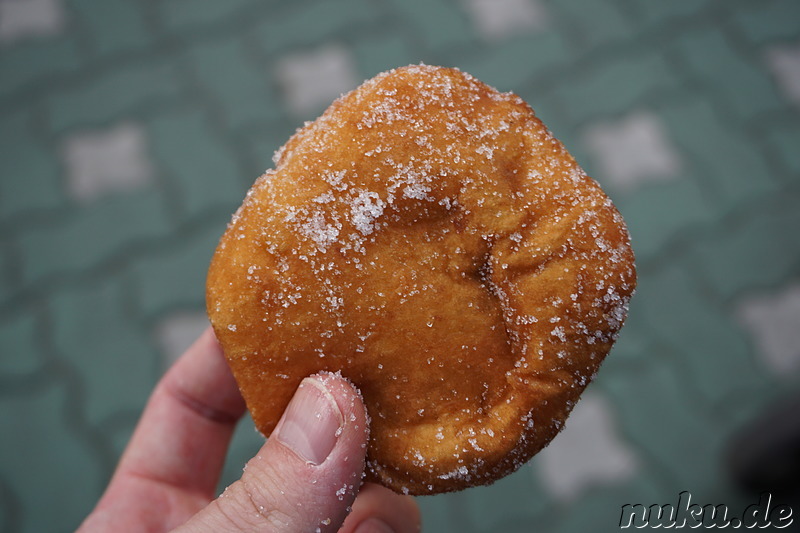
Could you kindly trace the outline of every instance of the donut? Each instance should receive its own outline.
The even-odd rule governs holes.
[[[589,178],[519,96],[499,92],[458,69],[416,65],[384,72],[334,102],[319,118],[298,130],[274,156],[275,167],[257,179],[218,244],[207,276],[208,315],[258,430],[268,437],[303,378],[320,371],[339,372],[360,390],[371,419],[366,478],[408,495],[435,494],[489,483],[516,470],[552,440],[617,338],[636,284],[634,258],[624,220],[596,182]]]

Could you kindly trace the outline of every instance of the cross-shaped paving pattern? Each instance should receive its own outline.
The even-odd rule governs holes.
[[[271,165],[272,153],[303,121],[313,119],[334,97],[384,69],[417,62],[458,67],[503,90],[519,93],[614,199],[629,224],[639,264],[640,286],[620,341],[555,444],[515,474],[489,487],[421,499],[427,530],[462,532],[517,531],[579,532],[616,530],[621,504],[674,502],[679,491],[689,490],[701,501],[736,505],[743,497],[726,472],[725,453],[732,434],[775,399],[799,391],[800,375],[800,3],[795,0],[102,0],[0,0],[0,452],[0,529],[11,532],[72,531],[100,495],[155,380],[204,325],[204,276],[216,241],[252,181]],[[233,481],[260,441],[248,420],[236,435],[224,478]]]

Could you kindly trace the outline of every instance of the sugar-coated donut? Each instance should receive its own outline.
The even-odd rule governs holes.
[[[339,371],[361,390],[371,421],[367,479],[407,494],[433,494],[489,483],[513,471],[544,447],[555,435],[611,347],[624,320],[637,277],[625,222],[607,197],[516,94],[500,93],[460,70],[419,65],[384,72],[333,103],[321,117],[299,130],[275,156],[275,166],[256,181],[219,242],[207,278],[208,313],[258,429],[268,436],[303,378],[318,371]]]

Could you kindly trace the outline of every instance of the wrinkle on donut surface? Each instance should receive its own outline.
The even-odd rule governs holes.
[[[256,181],[219,243],[207,277],[207,304],[209,316],[258,429],[268,437],[303,377],[319,371],[339,371],[361,390],[371,421],[367,479],[409,494],[433,494],[489,483],[513,471],[544,447],[555,435],[611,347],[624,320],[637,281],[628,233],[617,209],[517,95],[500,92],[457,70],[420,65],[401,68],[379,75],[333,103],[321,117],[299,130],[275,156],[275,166]]]

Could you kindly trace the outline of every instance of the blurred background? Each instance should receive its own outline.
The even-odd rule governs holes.
[[[501,90],[519,93],[614,200],[630,225],[641,283],[621,339],[554,444],[515,474],[489,487],[420,499],[428,532],[616,531],[622,505],[677,502],[679,491],[691,491],[695,503],[724,503],[737,513],[759,499],[737,485],[734,464],[765,432],[746,429],[753,420],[800,393],[800,3],[796,0],[135,0],[0,0],[0,513],[0,528],[10,532],[71,531],[100,496],[150,391],[164,370],[205,326],[204,279],[215,244],[252,181],[271,165],[272,154],[300,124],[315,117],[337,96],[384,69],[417,62],[459,67]],[[223,483],[232,482],[262,441],[247,419],[235,437]],[[797,422],[796,408],[765,425],[777,430]]]

